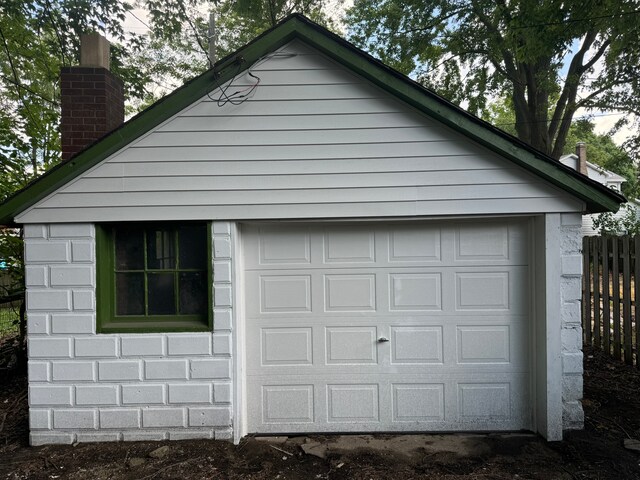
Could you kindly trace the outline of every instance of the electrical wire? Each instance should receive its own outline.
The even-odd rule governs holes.
[[[217,99],[211,97],[210,93],[206,93],[209,99],[216,103],[218,107],[222,107],[228,104],[235,105],[239,105],[245,102],[253,93],[261,83],[261,78],[252,71],[260,65],[273,58],[279,57],[290,58],[298,55],[294,53],[273,53],[259,58],[247,71],[247,75],[256,80],[253,84],[229,94],[227,92],[240,73],[242,63],[238,60],[238,69],[234,75],[227,83],[224,87],[218,82],[218,77],[214,75],[216,86],[221,91]]]

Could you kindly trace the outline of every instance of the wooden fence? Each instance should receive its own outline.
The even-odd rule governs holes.
[[[638,323],[636,319],[640,318],[640,277],[640,235],[634,237],[620,236],[584,237],[583,242],[583,286],[582,315],[584,343],[600,348],[614,358],[640,367],[637,354],[640,345],[638,331]]]

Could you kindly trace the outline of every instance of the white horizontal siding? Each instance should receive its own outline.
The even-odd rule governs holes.
[[[526,213],[580,211],[581,204],[561,191],[396,100],[324,56],[294,41],[276,56],[259,61],[251,72],[261,79],[253,94],[243,104],[218,106],[219,88],[209,95],[17,217],[22,222],[102,221],[160,219],[259,219]],[[228,95],[251,86],[255,80],[244,72],[226,90]]]

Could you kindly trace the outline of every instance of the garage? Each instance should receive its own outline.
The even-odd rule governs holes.
[[[531,374],[530,288],[531,222],[525,218],[402,223],[281,223],[243,224],[241,233],[244,264],[246,355],[247,433],[498,430],[533,429]]]

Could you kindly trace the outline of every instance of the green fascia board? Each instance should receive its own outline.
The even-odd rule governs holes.
[[[55,167],[0,204],[0,224],[12,226],[14,217],[81,174],[192,104],[221,84],[231,79],[237,72],[239,66],[250,66],[262,57],[296,38],[312,46],[349,69],[430,117],[439,121],[585,202],[590,213],[618,210],[620,204],[627,201],[623,196],[588,178],[463,110],[357,48],[343,39],[299,14],[292,14],[242,48],[217,62],[212,69],[195,78],[154,104],[67,161]]]

